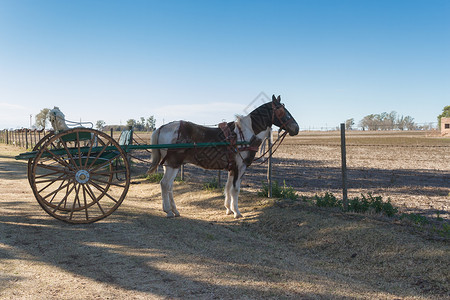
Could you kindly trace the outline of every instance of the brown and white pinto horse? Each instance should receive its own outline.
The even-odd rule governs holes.
[[[152,144],[201,143],[229,141],[232,145],[201,148],[165,149],[152,149],[152,162],[148,173],[154,172],[159,164],[163,165],[164,175],[160,183],[163,203],[163,210],[167,213],[167,217],[176,217],[180,215],[176,207],[173,196],[173,182],[181,165],[185,163],[191,163],[206,169],[228,170],[228,179],[224,189],[226,213],[229,214],[233,213],[235,218],[242,217],[238,208],[238,198],[242,177],[246,170],[250,166],[261,143],[270,133],[272,124],[286,131],[292,136],[298,134],[299,130],[298,124],[281,102],[280,96],[273,95],[272,101],[262,105],[254,110],[248,116],[238,116],[236,122],[223,123],[217,128],[210,128],[185,121],[175,121],[159,127],[152,135]],[[247,146],[237,146],[236,141],[247,141],[251,144]]]

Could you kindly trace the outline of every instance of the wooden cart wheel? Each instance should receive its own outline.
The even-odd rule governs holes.
[[[84,128],[75,128],[55,135],[49,138],[38,151],[34,160],[31,164],[31,172],[29,178],[33,192],[38,202],[47,213],[56,218],[69,223],[92,223],[108,216],[118,208],[124,199],[128,190],[130,182],[130,171],[126,153],[115,140],[104,133],[96,130]]]

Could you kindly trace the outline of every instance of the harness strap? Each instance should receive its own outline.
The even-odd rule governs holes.
[[[222,131],[225,137],[225,140],[229,142],[231,144],[227,146],[227,169],[230,170],[233,168],[233,161],[234,163],[233,156],[234,154],[237,150],[237,136],[232,134],[232,133],[227,123],[228,122],[226,122],[219,123],[219,127]]]
[[[274,151],[273,150],[271,155],[272,155],[276,152],[279,146],[280,146],[288,132],[284,131],[271,146],[268,150],[263,153],[260,157],[254,159],[253,161],[257,161],[258,160],[265,156],[277,143],[279,141],[278,145],[277,146]],[[261,162],[259,163],[261,164],[265,163],[270,157],[270,156]]]
[[[239,146],[238,149],[240,151],[250,151],[257,152],[259,148],[257,146],[253,146],[247,145],[249,146],[242,145],[244,146]],[[237,125],[242,142],[243,141],[245,140],[244,135],[240,127],[238,126]]]

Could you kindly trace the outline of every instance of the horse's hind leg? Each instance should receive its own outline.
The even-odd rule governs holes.
[[[168,166],[164,166],[164,175],[160,183],[161,187],[161,191],[163,203],[163,210],[167,213],[167,217],[175,217],[180,216],[179,212],[177,211],[175,203],[173,197],[173,182],[179,170]]]
[[[227,209],[227,214],[234,214],[234,218],[241,218],[242,216],[239,210],[238,205],[238,200],[240,188],[242,177],[246,169],[245,164],[236,171],[230,171],[228,175],[228,179],[225,188],[225,206]]]

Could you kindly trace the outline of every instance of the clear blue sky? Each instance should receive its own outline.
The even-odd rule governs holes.
[[[216,1],[98,1],[0,0],[0,128],[29,127],[31,113],[33,117],[43,108],[59,106],[69,120],[95,121],[102,119],[108,124],[125,124],[128,119],[154,115],[158,125],[174,120],[183,119],[205,124],[216,124],[224,119],[231,122],[236,114],[245,114],[247,106],[261,93],[281,95],[283,101],[299,123],[301,128],[335,126],[349,118],[358,121],[367,114],[393,111],[414,117],[417,123],[434,122],[445,105],[450,105],[450,0],[385,0]]]

